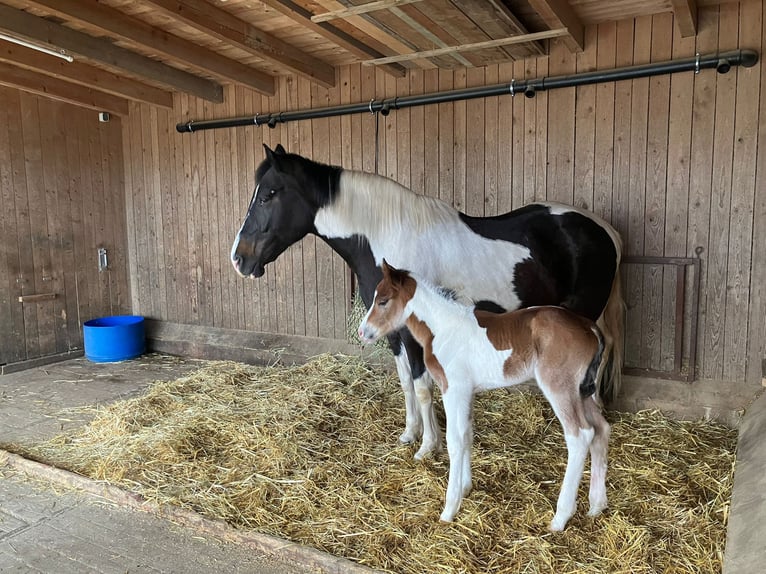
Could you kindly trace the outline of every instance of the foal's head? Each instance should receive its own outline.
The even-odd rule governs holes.
[[[399,270],[392,267],[384,260],[382,264],[383,279],[379,283],[376,288],[374,300],[366,315],[360,324],[358,334],[363,343],[370,343],[386,335],[403,327],[410,313],[406,310],[407,304],[414,295],[416,283],[407,271]]]

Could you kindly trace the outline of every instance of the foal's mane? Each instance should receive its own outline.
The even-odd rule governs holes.
[[[382,232],[394,232],[402,228],[419,231],[440,223],[452,223],[458,219],[458,213],[454,208],[439,199],[417,194],[391,179],[375,174],[359,171],[343,170],[340,180],[340,192],[336,195],[332,208],[338,216],[348,221],[363,222],[372,229]]]

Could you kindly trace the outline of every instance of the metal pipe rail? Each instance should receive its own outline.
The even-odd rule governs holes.
[[[758,53],[753,50],[735,50],[674,60],[596,71],[518,81],[512,79],[509,83],[452,90],[432,93],[390,98],[359,103],[300,110],[260,114],[251,116],[192,121],[176,124],[176,130],[181,133],[253,125],[257,126],[266,125],[273,128],[280,123],[361,113],[380,113],[385,116],[392,110],[424,105],[435,104],[493,96],[523,94],[530,98],[543,91],[554,89],[641,78],[687,71],[698,73],[704,69],[715,69],[720,73],[726,73],[734,66],[741,65],[749,68],[758,62]]]

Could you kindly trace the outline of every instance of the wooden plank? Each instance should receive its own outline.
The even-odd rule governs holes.
[[[440,148],[441,138],[441,132],[439,128],[442,122],[442,113],[443,105],[429,105],[424,110],[424,125],[425,129],[424,138],[424,193],[433,197],[440,197],[440,162],[441,152]],[[440,90],[439,70],[427,70],[423,74],[424,93],[432,93]]]
[[[0,325],[3,332],[0,336],[0,363],[10,363],[20,361],[27,358],[23,309],[14,303],[14,298],[22,294],[22,267],[21,256],[22,242],[17,219],[16,191],[20,184],[18,158],[24,155],[17,152],[15,162],[13,149],[17,149],[20,135],[19,124],[20,120],[18,91],[0,87],[0,196],[3,205],[0,229],[0,239],[5,248],[0,255],[0,297],[4,301],[1,305]]]
[[[613,176],[616,140],[615,127],[616,87],[613,81],[595,85],[595,118],[593,169],[593,211],[609,221],[613,220],[612,196],[615,183]],[[616,41],[617,28],[615,23],[606,23],[597,26],[597,41],[595,65],[597,69],[615,69]],[[586,28],[586,46],[591,46],[590,37]]]
[[[230,59],[181,37],[169,34],[164,30],[150,25],[117,9],[98,3],[85,3],[75,0],[30,0],[33,5],[41,6],[66,19],[85,23],[110,36],[115,37],[150,48],[154,52],[168,56],[217,77],[250,87],[262,93],[273,94],[275,83],[273,76],[234,60]],[[75,77],[75,71],[71,69],[71,75]]]
[[[700,281],[700,309],[698,315],[699,336],[696,342],[697,372],[700,377],[708,377],[703,367],[706,350],[705,338],[708,316],[706,310],[707,275],[705,268],[709,239],[709,228],[711,204],[713,148],[715,139],[716,75],[700,73],[694,76],[692,126],[690,166],[690,185],[687,240],[687,255],[693,256],[699,248],[702,253],[703,265]],[[706,9],[699,12],[699,34],[696,39],[696,51],[703,53],[718,50],[718,7],[714,9]]]
[[[567,204],[573,204],[573,165],[575,137],[575,89],[567,88],[548,92],[547,139],[547,199]],[[574,73],[576,68],[576,58],[561,42],[554,42],[548,59],[549,65],[548,74],[555,76]]]
[[[409,109],[410,118],[409,123],[410,177],[410,187],[418,193],[426,194],[425,136],[426,137],[425,121],[426,107],[417,106]],[[414,70],[409,73],[409,95],[423,94],[424,90],[424,71]]]
[[[425,13],[415,7],[411,6],[393,10],[392,13],[425,39],[431,46],[441,48],[455,45],[460,43],[449,32],[445,27],[437,23]],[[456,63],[463,66],[469,67],[483,64],[476,54],[470,54],[466,57],[458,53],[454,53],[444,60],[445,66],[450,67]],[[426,5],[426,12],[430,13]]]
[[[690,169],[694,74],[674,74],[670,79],[670,91],[666,195],[665,202],[666,211],[665,222],[664,253],[667,256],[687,256],[686,243],[687,236],[690,188]],[[663,357],[667,356],[678,331],[683,328],[684,334],[681,350],[682,356],[689,356],[690,342],[690,332],[691,312],[687,304],[683,321],[680,325],[664,319],[662,329]],[[676,269],[664,268],[662,318],[674,317],[676,298]],[[691,56],[695,51],[694,38],[680,38],[676,32],[673,39],[673,59]],[[686,284],[679,293],[683,293],[686,301],[690,303],[692,282],[688,279]]]
[[[212,319],[211,325],[221,327],[223,323],[223,315],[221,291],[219,287],[221,279],[221,272],[218,255],[219,237],[219,197],[217,181],[216,142],[217,135],[215,129],[204,133],[204,156],[200,158],[201,164],[205,166],[202,190],[202,206],[204,210],[198,223],[204,227],[203,236],[207,239],[203,242],[205,267],[204,283],[209,309]],[[216,107],[208,102],[203,102],[203,113],[205,118],[214,118],[218,115]]]
[[[127,78],[118,74],[77,61],[69,62],[56,58],[52,58],[46,54],[23,48],[7,43],[0,51],[0,61],[22,67],[32,69],[58,79],[85,86],[123,98],[149,103],[169,108],[173,108],[172,93],[148,84]]]
[[[262,0],[262,3],[280,12],[305,28],[337,45],[360,58],[372,57],[376,58],[385,55],[367,41],[364,42],[338,27],[327,23],[314,23],[311,19],[313,14],[307,9],[291,0]],[[404,77],[406,72],[405,68],[397,63],[380,67],[385,72],[396,77]],[[379,47],[385,50],[385,45]],[[358,36],[361,31],[357,31]]]
[[[56,167],[65,165],[60,156],[66,152],[64,135],[62,131],[63,123],[57,115],[57,109],[67,106],[48,100],[40,100],[39,107],[41,145],[45,206],[48,236],[47,240],[51,267],[43,277],[47,292],[64,294],[64,278],[63,253],[61,247],[63,225],[59,200],[61,171]],[[66,317],[63,298],[59,298],[47,307],[50,313],[50,321],[53,331],[51,335],[54,341],[54,353],[69,351]]]
[[[407,62],[415,60],[420,60],[459,53],[519,44],[560,37],[566,37],[567,31],[563,27],[550,30],[523,35],[472,43],[415,52],[366,60],[361,63],[368,65],[378,65],[399,62]]]
[[[665,210],[668,146],[670,77],[666,75],[653,76],[649,82],[649,109],[647,132],[645,205],[643,218],[644,234],[644,254],[652,256],[664,255]],[[646,355],[642,357],[642,365],[663,370],[671,370],[673,363],[673,339],[662,340],[663,320],[663,277],[664,271],[663,267],[648,266],[644,276],[643,293],[642,338]],[[665,61],[671,58],[672,50],[673,22],[669,13],[652,16],[651,61]],[[671,314],[666,321],[673,322],[675,316]]]
[[[525,171],[527,167],[526,161],[527,121],[526,113],[528,97],[518,97],[514,95],[511,99],[512,103],[512,158],[513,166],[511,174],[511,190],[510,203],[504,211],[519,207],[525,204],[525,196],[527,189]],[[526,78],[526,61],[518,61],[513,63],[513,77],[520,80]]]
[[[112,315],[112,310],[110,291],[110,272],[99,272],[96,264],[97,249],[104,246],[109,252],[111,225],[106,222],[107,200],[105,196],[106,183],[102,166],[104,145],[101,138],[102,124],[94,122],[94,128],[90,133],[91,137],[88,138],[91,162],[84,167],[92,172],[93,193],[89,206],[91,213],[91,241],[86,252],[87,267],[97,286],[97,304],[99,316]]]
[[[766,367],[761,363],[766,354],[766,263],[765,258],[755,256],[753,260],[750,293],[749,330],[747,349],[749,360],[747,366],[747,384],[756,385],[766,377]],[[759,145],[758,149],[753,216],[753,254],[766,253],[766,145]],[[766,111],[760,109],[757,123],[759,143],[766,141]],[[760,53],[763,54],[766,46],[766,15],[761,13],[762,28]],[[766,74],[760,74],[760,99],[766,98]]]
[[[304,311],[306,319],[306,336],[319,336],[319,320],[317,266],[317,241],[314,235],[309,235],[303,241],[303,278],[304,300]],[[312,126],[310,122],[300,122],[300,147],[298,152],[307,157],[313,157],[313,151]],[[297,92],[299,109],[311,108],[311,85],[303,79],[298,79]]]
[[[350,289],[347,266],[341,257],[330,249],[332,260],[332,276],[330,280],[333,285],[333,299],[334,339],[346,340],[347,308],[347,303],[350,297]],[[329,155],[328,160],[331,165],[342,165],[343,155],[342,145],[338,136],[342,133],[341,117],[329,118],[328,141]],[[328,90],[328,105],[333,106],[341,105],[341,88],[339,84]],[[389,75],[385,75],[386,81],[395,83],[395,79]],[[401,118],[397,115],[397,119]]]
[[[535,169],[533,173],[535,193],[535,200],[546,200],[548,191],[547,171],[548,143],[547,132],[549,128],[548,117],[549,107],[548,92],[543,92],[542,94],[538,93],[535,97],[536,102],[535,111],[536,115],[535,122],[536,129],[539,130],[539,137],[535,136]],[[537,66],[537,77],[544,77],[548,75],[549,62],[548,59],[538,59]]]
[[[594,197],[595,173],[597,163],[603,170],[606,157],[597,158],[595,152],[596,138],[597,90],[598,86],[580,86],[575,89],[574,138],[573,159],[573,191],[572,198],[573,204],[596,212]],[[599,29],[595,26],[591,26],[585,29],[585,50],[576,56],[576,68],[577,74],[596,70]],[[613,114],[613,100],[611,108]]]
[[[136,253],[137,248],[136,241],[137,226],[135,218],[134,193],[135,179],[139,174],[134,174],[137,152],[133,149],[136,111],[137,106],[134,102],[131,106],[131,112],[122,127],[122,146],[124,155],[125,201],[126,248],[127,270],[129,279],[130,305],[131,311],[135,312],[139,309],[137,284],[138,276],[138,265]],[[193,301],[189,297],[189,306],[193,306]],[[77,212],[73,210],[72,217],[76,216]],[[79,189],[79,175],[76,189]],[[75,252],[77,253],[77,242],[75,242]],[[79,319],[79,300],[78,302],[78,321]],[[73,220],[73,228],[76,229],[75,224]]]
[[[423,1],[421,0],[377,0],[365,4],[333,10],[317,14],[311,17],[311,21],[316,22],[326,22],[331,20],[343,18],[344,19],[350,16],[360,15],[379,10],[384,10],[413,3]]]
[[[486,99],[482,98],[465,102],[455,102],[455,207],[473,216],[483,216],[486,178],[484,169],[485,148],[493,143],[485,134]],[[472,68],[464,72],[460,70],[455,72],[455,79],[460,78],[460,84],[456,83],[455,88],[479,86],[485,84],[485,68]]]
[[[524,177],[522,199],[521,203],[525,205],[545,198],[545,192],[544,183],[536,179],[538,119],[538,108],[541,104],[541,100],[537,97],[531,98],[519,98],[519,101],[523,101],[524,111],[524,150],[523,173]],[[537,66],[542,60],[526,60],[524,70],[524,78],[528,80],[537,78]],[[541,185],[543,185],[541,198],[538,190]]]
[[[438,129],[438,197],[450,205],[454,205],[454,108],[452,103],[437,104],[439,110]],[[446,70],[439,70],[439,91],[451,90],[454,86],[454,75],[452,71]]]
[[[169,134],[173,133],[173,122],[167,113],[163,110],[156,109],[152,111],[156,116],[156,130],[152,137],[157,146],[157,157],[156,161],[157,177],[155,192],[160,198],[160,233],[159,238],[163,251],[161,273],[162,280],[160,284],[163,291],[165,306],[163,318],[177,320],[179,300],[178,295],[180,288],[175,250],[177,243],[175,237],[176,230],[179,223],[175,207],[174,198],[178,193],[175,183],[175,166]]]
[[[631,121],[630,142],[630,158],[628,202],[628,226],[625,238],[626,254],[644,255],[644,217],[646,190],[646,156],[649,98],[649,79],[632,80],[632,98],[630,114]],[[626,289],[627,320],[629,327],[626,339],[626,363],[632,366],[640,366],[642,358],[646,356],[646,345],[641,328],[645,311],[642,305],[644,268],[640,266],[630,266],[628,270],[628,279]],[[633,64],[649,62],[651,53],[651,17],[642,17],[635,20],[634,50]]]
[[[52,44],[76,54],[104,63],[112,67],[120,68],[164,85],[213,101],[222,101],[222,89],[219,84],[172,67],[117,46],[108,41],[88,35],[10,7],[0,4],[0,28],[34,40]]]
[[[48,235],[47,209],[43,168],[42,147],[39,109],[40,99],[35,97],[22,99],[22,125],[29,127],[23,133],[29,216],[29,227],[31,235],[31,252],[33,264],[29,285],[33,289],[32,293],[48,292],[48,282],[52,273],[52,266]],[[34,313],[37,325],[37,342],[39,346],[34,356],[53,354],[55,350],[55,340],[52,304],[43,304],[35,307]]]
[[[504,96],[497,98],[496,111],[496,137],[497,145],[496,156],[497,172],[494,213],[504,213],[513,208],[514,179],[515,175],[513,151],[519,130],[518,125],[518,118],[514,117],[515,97]],[[510,83],[514,76],[514,63],[503,63],[498,66],[498,82]]]
[[[99,111],[106,111],[118,115],[126,115],[128,111],[128,105],[126,100],[112,95],[75,84],[2,62],[0,62],[0,85],[17,88],[38,95]]]
[[[469,150],[466,144],[468,138],[475,139],[469,131],[476,132],[482,130],[484,119],[484,102],[482,98],[470,102],[460,101],[453,102],[453,135],[454,139],[452,164],[453,168],[453,207],[475,216],[479,210],[483,200],[484,186],[484,176],[473,178],[468,182],[467,173],[472,170],[470,163],[477,165],[480,159],[483,163],[483,149],[480,155],[477,149],[473,148]],[[464,89],[469,81],[473,85],[483,82],[484,68],[471,68],[470,73],[464,69],[455,70],[453,74],[453,89]]]
[[[498,131],[499,118],[498,113],[498,104],[500,97],[485,98],[484,119],[484,141],[485,141],[483,170],[485,182],[482,215],[491,216],[497,214],[498,179],[498,149],[500,137]],[[485,81],[488,86],[499,83],[498,76],[499,72],[498,65],[485,68]],[[508,96],[502,96],[503,100]]]
[[[732,193],[732,178],[736,92],[736,83],[727,76],[717,78],[712,173],[712,191],[710,219],[710,236],[707,255],[707,285],[705,293],[707,320],[705,335],[704,377],[722,378],[726,352],[725,343],[727,268],[731,255],[729,251],[729,239]],[[719,35],[719,50],[733,49],[736,45],[739,15],[738,4],[720,6]]]
[[[114,312],[118,314],[126,314],[131,312],[127,256],[127,239],[125,209],[125,191],[124,156],[122,146],[122,129],[123,119],[118,118],[107,125],[99,124],[105,136],[104,151],[107,158],[105,176],[108,182],[108,188],[111,192],[110,206],[111,230],[113,239],[113,252],[110,265],[110,275],[112,282],[110,289],[110,296]]]
[[[726,280],[726,320],[724,330],[725,351],[723,374],[725,380],[742,381],[746,379],[748,359],[759,362],[759,356],[747,356],[749,329],[743,328],[748,322],[753,256],[763,258],[764,254],[752,251],[755,197],[755,185],[758,145],[758,127],[760,76],[760,67],[754,66],[750,68],[738,68],[736,75],[725,78],[730,82],[736,81],[736,108],[734,130],[734,154],[732,168],[732,185]],[[739,6],[739,46],[759,45],[761,41],[762,7],[755,3],[744,3]]]
[[[200,31],[237,47],[266,61],[287,69],[296,74],[327,87],[335,85],[335,72],[333,67],[318,59],[297,49],[290,44],[263,30],[256,28],[223,9],[202,0],[148,0],[151,5],[164,11],[174,18]]]

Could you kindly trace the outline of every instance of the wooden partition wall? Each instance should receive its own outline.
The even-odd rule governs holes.
[[[241,88],[228,88],[225,105],[213,105],[188,97],[177,97],[173,112],[135,104],[124,126],[129,242],[134,312],[172,322],[344,339],[352,286],[344,263],[322,242],[311,237],[284,254],[257,282],[240,279],[229,264],[229,252],[252,192],[255,167],[263,157],[262,144],[281,145],[319,161],[385,174],[421,193],[437,196],[471,214],[496,214],[536,200],[556,200],[589,208],[613,223],[623,236],[627,255],[701,257],[697,341],[690,341],[692,281],[683,287],[687,304],[683,353],[686,358],[694,344],[698,377],[755,384],[761,381],[766,329],[766,183],[765,87],[761,61],[753,69],[735,68],[726,76],[707,71],[552,91],[531,99],[508,96],[407,109],[379,118],[367,114],[291,123],[275,128],[251,127],[186,134],[175,133],[176,122],[360,102],[381,98],[658,61],[738,48],[764,49],[763,2],[747,1],[700,8],[698,37],[680,38],[670,14],[588,27],[585,52],[574,55],[555,42],[548,57],[478,69],[416,71],[399,80],[365,66],[342,68],[337,87],[328,91],[294,77],[280,78],[277,97],[267,98]],[[662,369],[672,362],[676,301],[675,270],[655,266],[626,266],[623,271],[628,312],[627,364]]]
[[[95,112],[0,86],[0,366],[83,349],[82,323],[92,318],[131,311],[127,273],[127,254],[121,125],[118,117],[107,123],[100,123]],[[106,248],[108,267],[99,272],[98,248]]]

